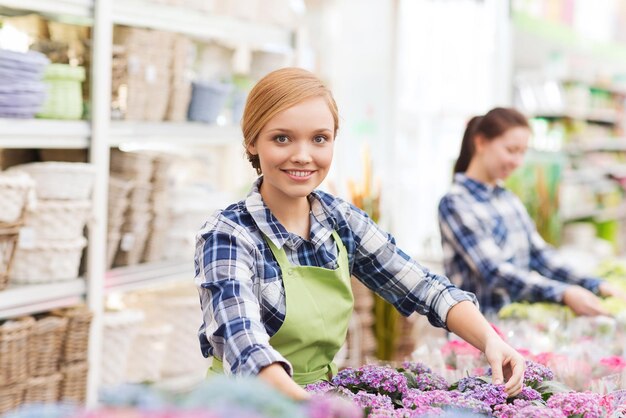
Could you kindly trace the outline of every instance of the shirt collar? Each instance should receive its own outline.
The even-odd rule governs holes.
[[[493,186],[468,177],[463,173],[456,173],[454,177],[454,182],[464,187],[474,196],[484,201],[489,200],[493,196],[499,196],[505,189],[502,181],[498,180],[497,184]]]
[[[245,207],[252,217],[257,226],[262,233],[268,237],[277,248],[281,248],[286,244],[294,249],[300,244],[302,240],[297,238],[294,234],[290,234],[272,213],[263,200],[259,190],[263,180],[261,175],[253,184],[251,190],[245,200]],[[329,238],[336,223],[336,222],[329,209],[322,199],[318,192],[314,190],[308,197],[311,208],[311,223],[310,240],[316,249],[320,246]]]

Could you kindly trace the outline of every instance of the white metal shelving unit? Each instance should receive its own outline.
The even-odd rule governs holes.
[[[94,314],[90,341],[88,390],[87,403],[91,406],[96,405],[101,359],[103,301],[108,294],[145,288],[193,277],[192,263],[175,260],[114,269],[107,272],[105,267],[108,177],[109,173],[109,149],[125,144],[157,144],[175,147],[229,145],[240,140],[239,128],[229,126],[212,126],[195,123],[168,123],[114,121],[110,119],[112,41],[113,26],[117,24],[163,30],[183,34],[199,41],[215,41],[230,47],[284,54],[294,61],[295,32],[274,26],[152,3],[146,0],[0,0],[0,13],[14,15],[34,12],[59,21],[92,26],[92,69],[91,102],[91,121],[76,121],[0,119],[0,148],[31,148],[88,149],[90,162],[96,166],[96,178],[93,194],[93,212],[89,227],[86,277],[68,282],[52,284],[12,287],[0,293],[0,319],[41,312],[78,303],[85,299]]]

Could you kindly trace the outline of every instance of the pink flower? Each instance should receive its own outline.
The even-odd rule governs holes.
[[[465,354],[474,356],[479,357],[481,353],[480,351],[468,343],[464,341],[457,340],[448,341],[442,348],[441,351],[444,356],[447,356],[451,354],[460,355],[465,355]]]
[[[626,360],[620,356],[611,356],[600,359],[600,364],[608,368],[613,371],[618,372],[626,368]]]

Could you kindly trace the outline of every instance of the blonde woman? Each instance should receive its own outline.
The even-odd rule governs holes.
[[[477,309],[474,296],[458,289],[445,278],[427,271],[398,248],[392,236],[382,230],[362,211],[340,199],[316,189],[326,176],[331,165],[339,118],[336,104],[331,93],[316,76],[302,69],[286,68],[268,74],[251,90],[245,107],[242,128],[247,156],[259,176],[246,199],[215,213],[198,233],[195,259],[196,279],[204,319],[199,334],[202,353],[214,359],[210,372],[231,375],[257,375],[297,400],[309,397],[301,386],[333,377],[337,370],[332,360],[344,341],[353,306],[350,276],[354,276],[395,306],[404,316],[416,312],[426,315],[433,325],[448,328],[484,352],[494,371],[494,381],[506,382],[506,391],[513,396],[521,390],[524,361],[519,354],[499,338]]]

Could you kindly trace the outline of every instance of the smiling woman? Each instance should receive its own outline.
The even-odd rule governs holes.
[[[196,279],[203,315],[199,336],[202,353],[214,359],[209,374],[258,375],[297,400],[309,397],[301,386],[330,378],[338,371],[333,359],[344,342],[354,303],[350,280],[353,275],[407,316],[416,311],[427,316],[434,326],[449,328],[486,353],[494,371],[494,381],[507,379],[506,388],[511,395],[520,391],[524,365],[522,357],[499,338],[474,306],[475,297],[454,287],[446,278],[429,272],[399,249],[393,237],[382,230],[361,210],[343,200],[316,189],[327,175],[332,161],[335,136],[338,128],[337,108],[331,93],[316,76],[302,69],[286,68],[268,74],[252,89],[245,107],[242,126],[245,148],[250,162],[260,176],[246,199],[215,213],[198,233],[195,259]]]

